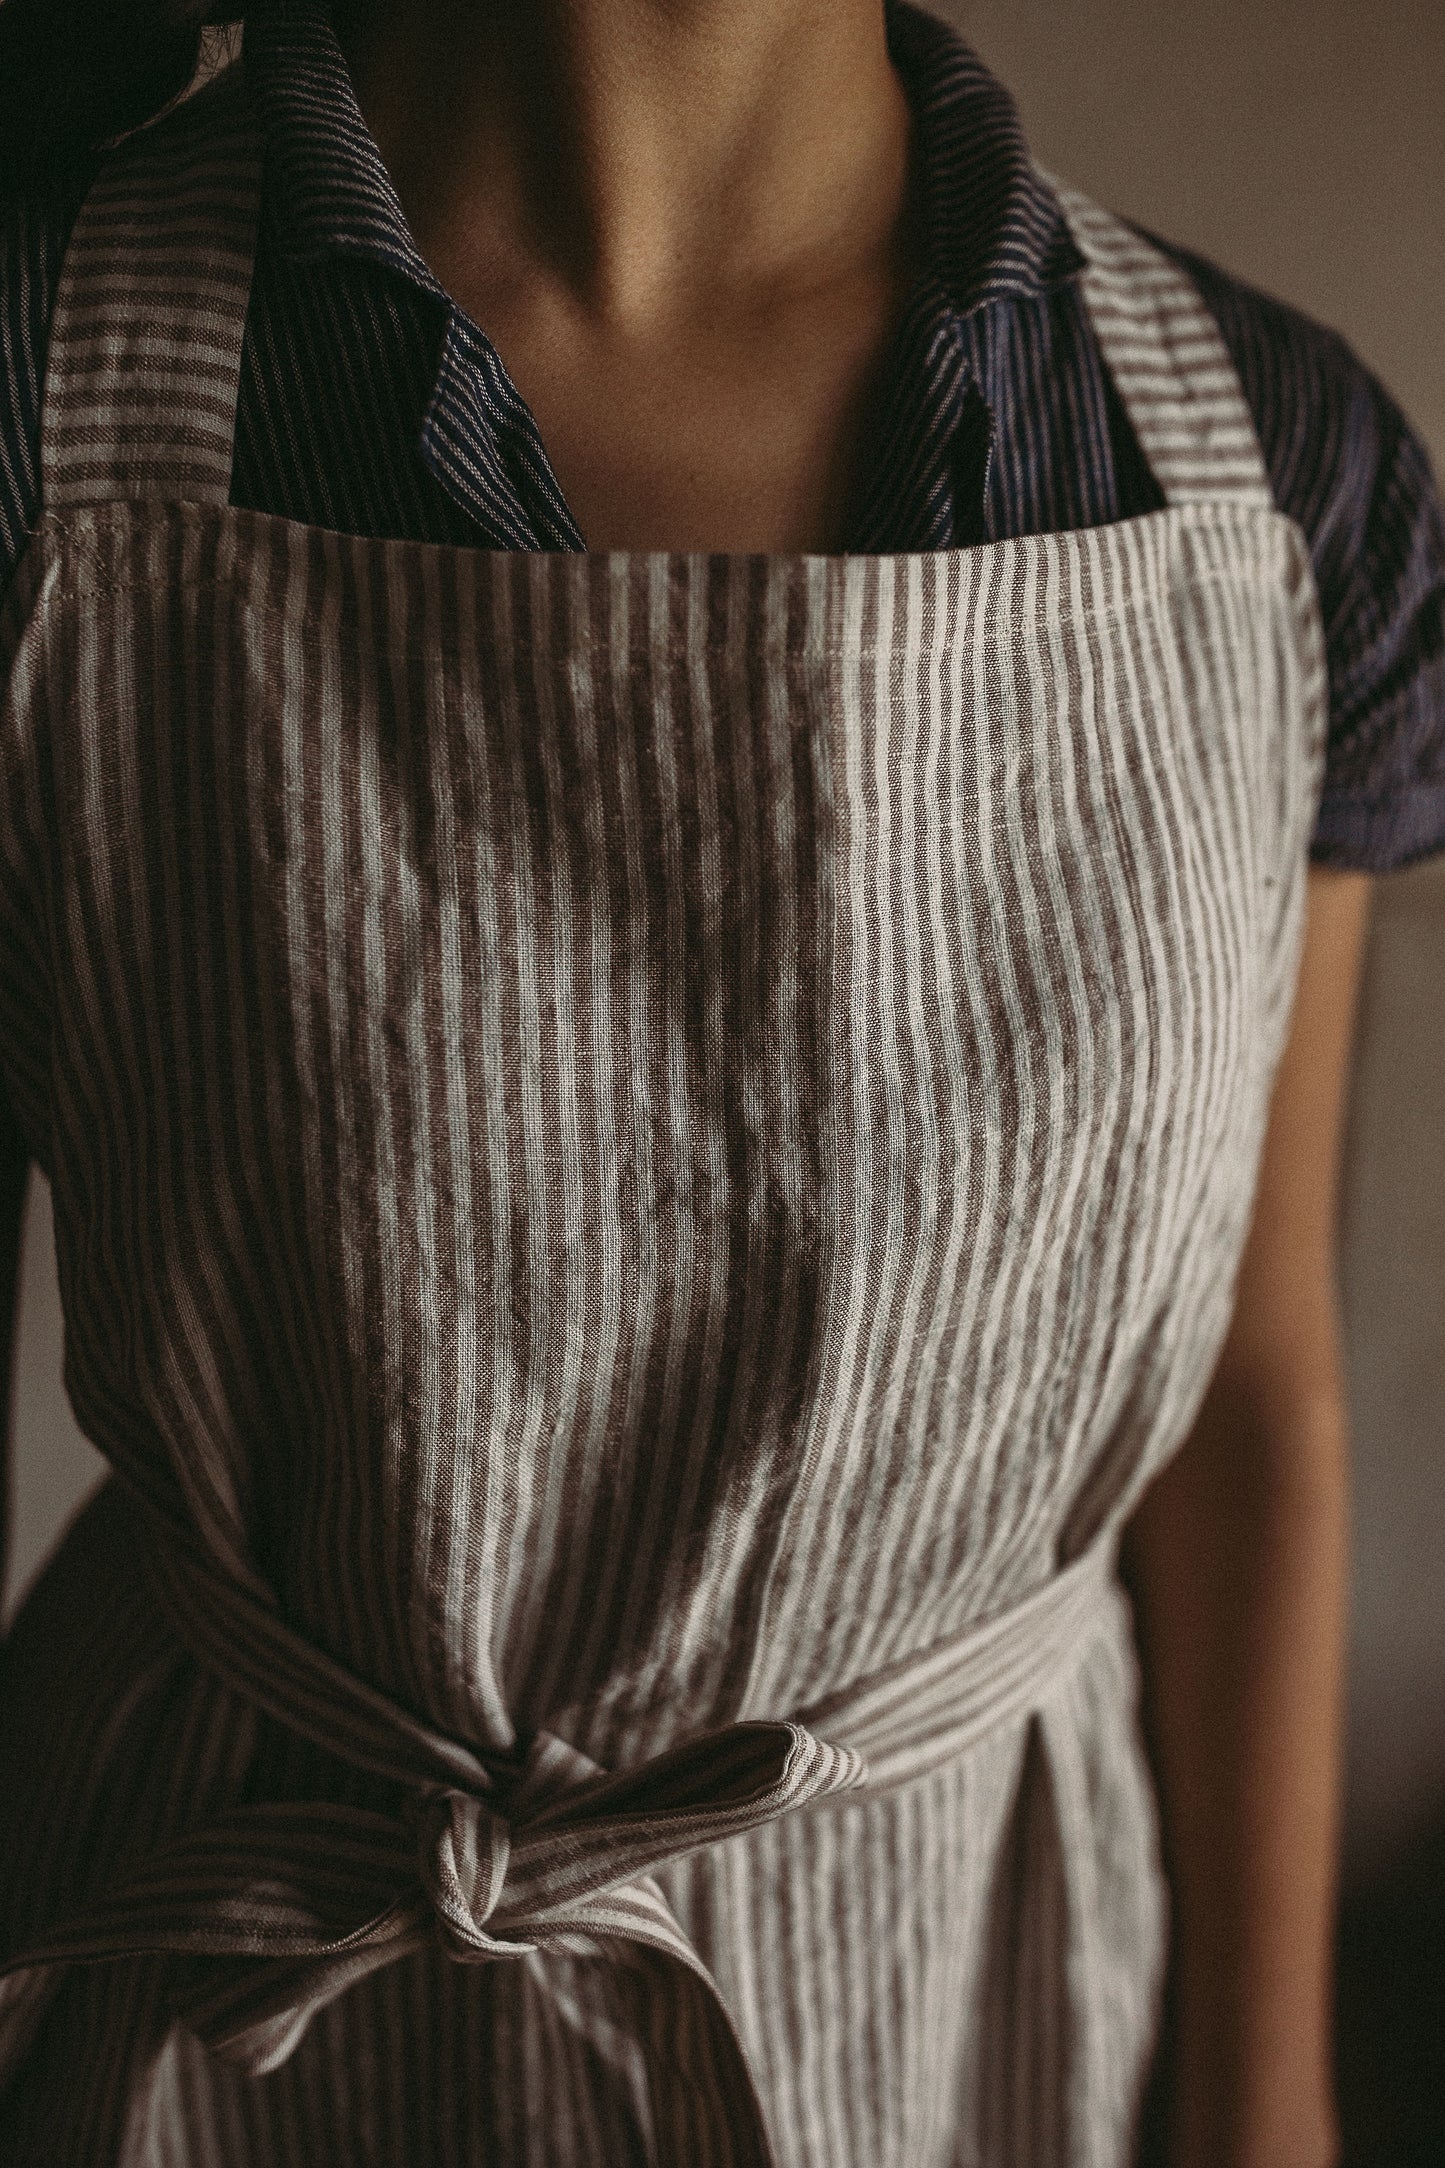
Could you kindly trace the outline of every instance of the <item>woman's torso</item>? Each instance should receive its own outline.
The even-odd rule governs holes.
[[[837,560],[499,554],[354,536],[228,505],[250,242],[234,233],[220,299],[159,354],[220,357],[180,419],[112,371],[113,413],[86,372],[83,311],[52,372],[49,509],[6,606],[5,790],[10,1095],[53,1185],[75,1405],[159,1527],[184,1528],[217,1592],[241,1585],[295,1636],[437,1732],[502,1754],[544,1731],[617,1768],[742,1716],[786,1716],[1008,1611],[1109,1531],[1180,1434],[1222,1332],[1293,968],[1323,734],[1323,656],[1301,536],[1274,512],[1245,405],[1198,299],[1119,227],[1074,208],[1097,248],[1089,302],[1166,506],[1151,517],[980,548]],[[1119,2069],[1089,2078],[1066,2157],[1121,2127],[1149,2020],[1127,1984],[1129,1929],[1149,1920],[1154,1874],[1117,1608],[1082,1643],[1018,1793],[1028,1827],[1052,1792],[1073,1912],[1026,1912],[1040,1937],[1085,1936],[1073,1988],[1087,2049],[1120,1997],[1133,2011]],[[68,1885],[93,1885],[111,1856],[235,1805],[390,1814],[392,1796],[213,1690],[147,1612],[129,1730],[105,1735],[73,1797],[145,1796]],[[667,1884],[735,1995],[746,1910],[710,1909],[708,1854]],[[11,1908],[46,1919],[64,1900],[63,1833]],[[132,1757],[147,1728],[192,1738],[194,1786]],[[22,1625],[6,1687],[32,1713],[49,1677]],[[831,1961],[824,1945],[756,2001],[760,2023]],[[847,1827],[886,1886],[884,1799]],[[64,1738],[81,1737],[107,1673],[68,1693]],[[725,1848],[718,1877],[770,1856],[767,1832]],[[1092,1764],[1097,1826],[1063,1811]],[[247,192],[226,182],[207,215],[213,240]],[[811,2144],[769,2094],[787,2158]],[[1001,1870],[998,1849],[978,1858],[979,1902]]]

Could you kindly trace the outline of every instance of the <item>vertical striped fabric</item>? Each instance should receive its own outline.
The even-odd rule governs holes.
[[[1166,1911],[1114,1545],[1121,1520],[1188,1426],[1224,1331],[1294,974],[1325,724],[1321,627],[1303,537],[1270,508],[1240,393],[1204,307],[1161,257],[1073,197],[1090,309],[1167,507],[1115,526],[922,555],[828,558],[493,553],[345,535],[227,506],[224,417],[234,412],[256,181],[235,76],[116,153],[76,227],[55,323],[44,435],[46,509],[0,618],[0,1007],[5,1085],[53,1187],[71,1399],[115,1471],[17,1620],[0,1668],[0,2157],[23,2168],[662,2164],[669,2168],[1124,2168],[1156,2019]],[[188,352],[206,356],[199,396],[160,395]]]

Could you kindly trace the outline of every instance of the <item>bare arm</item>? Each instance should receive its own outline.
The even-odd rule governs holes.
[[[1339,2158],[1329,2057],[1348,1540],[1347,1439],[1336,1294],[1334,1233],[1338,1162],[1369,882],[1364,876],[1311,869],[1305,946],[1290,1036],[1277,1080],[1234,1320],[1199,1418],[1185,1446],[1146,1495],[1125,1533],[1124,1570],[1138,1613],[1149,1743],[1158,1782],[1175,1921],[1163,2093],[1169,2168],[1327,2168]]]

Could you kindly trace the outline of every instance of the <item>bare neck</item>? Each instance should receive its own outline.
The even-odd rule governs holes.
[[[427,260],[466,265],[490,287],[541,271],[591,317],[638,333],[734,294],[756,296],[775,286],[829,285],[888,246],[906,198],[909,153],[907,103],[887,53],[882,0],[364,0],[343,38],[360,102]]]

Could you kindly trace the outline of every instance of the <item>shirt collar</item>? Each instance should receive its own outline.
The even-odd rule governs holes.
[[[908,0],[887,0],[889,48],[908,89],[919,134],[929,278],[960,318],[1000,299],[1038,297],[1073,277],[1083,265],[1056,195],[1029,155],[1014,99],[955,31]],[[265,134],[276,243],[296,260],[338,251],[369,257],[440,298],[443,292],[419,253],[391,180],[359,107],[324,0],[251,0],[243,48],[247,78]]]
[[[1013,96],[950,26],[906,0],[887,0],[889,50],[907,89],[917,132],[929,276],[961,319],[999,299],[1036,299],[1074,278],[1086,261],[1074,241],[1055,191],[1032,159]]]
[[[336,251],[370,258],[440,297],[444,294],[416,247],[398,196],[361,110],[324,0],[250,0],[243,39],[243,65],[264,135],[267,191],[275,244],[291,259],[305,262]]]

